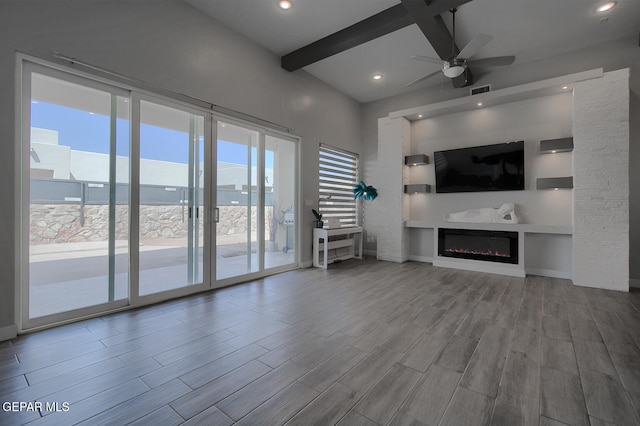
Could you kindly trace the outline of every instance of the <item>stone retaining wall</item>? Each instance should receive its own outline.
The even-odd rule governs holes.
[[[30,245],[98,241],[108,240],[108,205],[85,205],[83,209],[77,204],[31,204]],[[180,206],[157,206],[145,205],[140,207],[140,238],[142,242],[181,239],[186,238],[188,230],[187,224],[188,208]],[[217,228],[217,236],[224,236],[226,240],[246,241],[247,227],[247,206],[220,206],[220,221]],[[116,240],[128,239],[128,206],[116,206]],[[257,208],[253,207],[251,211],[251,225],[254,238],[257,222]],[[265,232],[269,233],[268,219],[271,215],[271,207],[267,206]],[[81,212],[85,216],[82,224]],[[202,238],[202,226],[199,234]]]

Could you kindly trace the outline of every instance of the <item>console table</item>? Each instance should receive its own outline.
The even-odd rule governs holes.
[[[337,261],[354,258],[358,259],[362,259],[363,247],[362,233],[363,227],[349,227],[345,228],[313,228],[313,266],[327,269],[328,265]],[[342,249],[346,249],[346,253],[329,258],[329,250]],[[323,252],[322,263],[320,260],[320,253]],[[356,253],[355,246],[357,242],[358,249]]]

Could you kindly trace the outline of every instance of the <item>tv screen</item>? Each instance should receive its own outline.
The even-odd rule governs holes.
[[[506,143],[434,152],[434,157],[436,180],[436,193],[443,193],[524,190],[524,141]]]

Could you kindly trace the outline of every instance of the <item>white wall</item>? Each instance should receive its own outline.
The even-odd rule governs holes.
[[[355,152],[360,152],[361,105],[302,71],[290,73],[280,69],[279,58],[180,0],[127,1],[41,0],[3,0],[0,4],[0,94],[0,180],[4,183],[0,189],[0,199],[15,201],[0,205],[0,221],[6,225],[0,228],[0,269],[3,273],[0,289],[0,331],[14,323],[15,243],[14,226],[18,200],[16,188],[15,81],[16,51],[50,60],[53,51],[168,89],[208,100],[218,105],[258,117],[293,129],[302,139],[302,198],[317,201],[317,148],[321,141]],[[302,260],[311,260],[311,208],[303,208],[303,227]]]
[[[428,183],[432,185],[432,193],[411,195],[410,220],[442,220],[445,214],[471,209],[487,207],[499,208],[504,202],[516,203],[516,213],[521,223],[544,225],[572,226],[572,202],[571,191],[536,191],[536,177],[572,176],[571,152],[551,155],[538,155],[539,140],[571,137],[572,100],[571,93],[567,93],[464,112],[440,116],[413,122],[411,134],[411,144],[412,154],[427,154],[430,158],[430,164],[411,168],[411,183]],[[442,194],[435,193],[434,151],[462,148],[523,140],[525,147],[525,191],[506,191]]]

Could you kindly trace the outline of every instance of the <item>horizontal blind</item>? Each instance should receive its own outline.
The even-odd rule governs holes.
[[[342,227],[357,226],[357,205],[353,195],[353,188],[359,182],[358,169],[358,155],[326,145],[321,144],[319,150],[319,211],[323,216],[323,220],[337,219]]]

